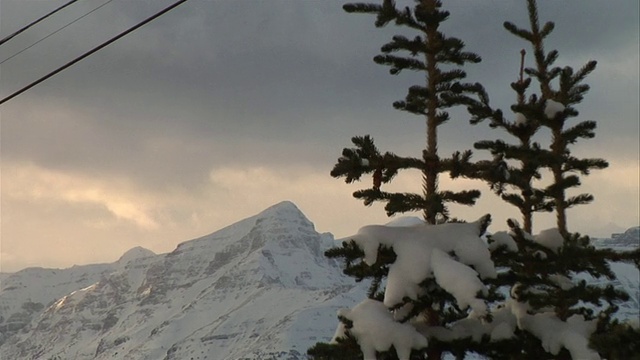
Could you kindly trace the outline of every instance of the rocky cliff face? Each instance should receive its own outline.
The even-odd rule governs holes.
[[[60,270],[30,269],[15,274],[3,281],[0,297],[0,314],[5,320],[0,324],[3,335],[0,357],[10,359],[230,359],[303,358],[307,347],[332,335],[336,323],[335,314],[337,308],[351,305],[364,296],[364,290],[342,274],[339,265],[325,258],[322,253],[332,245],[332,236],[316,233],[312,223],[291,203],[285,202],[274,206],[257,215],[202,238],[182,243],[170,254],[156,255],[142,248],[132,249],[116,263]],[[35,291],[37,284],[48,284],[48,289]]]

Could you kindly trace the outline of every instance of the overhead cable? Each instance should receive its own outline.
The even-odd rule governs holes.
[[[59,73],[91,55],[114,42],[152,21],[189,0],[179,0],[171,5],[150,17],[130,28],[96,47],[62,66],[24,87],[10,95],[0,100],[0,105],[1,105],[35,86]]]
[[[72,0],[59,7],[45,15],[30,23],[22,28],[0,40],[0,45],[1,45],[10,40],[14,37],[43,20],[57,12],[72,4],[76,2],[78,0]]]
[[[11,59],[17,56],[41,42],[54,35],[69,26],[99,9],[112,2],[114,0],[108,0],[108,1],[100,5],[92,10],[61,27],[39,40],[14,54],[1,61],[0,64],[2,64]]]

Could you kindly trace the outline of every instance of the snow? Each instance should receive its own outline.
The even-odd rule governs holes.
[[[517,252],[518,248],[517,244],[513,238],[508,232],[504,231],[500,231],[488,236],[489,240],[489,250],[492,252],[497,249],[503,246],[510,252]]]
[[[514,124],[517,126],[523,126],[527,124],[528,120],[525,115],[521,114],[523,113],[517,113],[516,111],[515,116],[515,120]]]
[[[558,354],[563,346],[571,353],[572,359],[589,360],[601,359],[599,355],[588,347],[589,339],[590,335],[595,331],[597,324],[597,319],[586,321],[582,315],[572,315],[566,322],[561,320],[552,312],[546,312],[534,314],[528,314],[519,307],[514,313],[518,320],[518,328],[529,332],[541,340],[543,349],[553,355]]]
[[[407,227],[396,227],[380,225],[372,225],[361,228],[356,235],[341,239],[345,241],[352,240],[364,251],[364,262],[370,266],[376,263],[379,245],[392,248],[397,256],[396,261],[390,265],[384,299],[384,304],[390,308],[402,303],[404,296],[416,300],[421,293],[420,283],[433,276],[440,283],[446,283],[445,279],[452,279],[468,285],[475,284],[464,294],[456,289],[458,295],[465,305],[462,307],[471,306],[475,310],[482,312],[487,309],[474,300],[477,291],[482,290],[476,285],[480,283],[478,275],[483,278],[495,278],[496,272],[487,247],[480,237],[483,223],[488,221],[488,217],[484,217],[473,223],[450,223],[438,225],[419,224]],[[456,255],[456,260],[442,256],[452,252]],[[456,267],[450,264],[456,262]]]
[[[124,254],[119,258],[118,263],[125,264],[133,260],[149,257],[157,255],[152,251],[142,247],[138,246],[131,249]]]
[[[393,316],[382,302],[370,299],[366,299],[351,309],[340,309],[337,314],[353,322],[353,327],[347,331],[356,338],[363,354],[365,360],[371,360],[376,359],[376,351],[382,352],[389,350],[393,345],[397,355],[400,360],[409,360],[412,348],[418,350],[428,347],[428,340],[422,335],[411,325],[407,323],[400,323],[395,321]],[[345,330],[339,326],[337,334]]]
[[[634,317],[636,318],[631,318],[624,323],[628,324],[626,325],[637,331],[640,331],[640,317]]]
[[[534,252],[533,255],[535,257],[543,260],[547,258],[547,254],[544,251],[538,250]]]
[[[386,226],[397,227],[407,227],[421,225],[425,225],[425,221],[418,217],[408,216],[401,216],[387,223],[386,222]]]
[[[561,275],[557,274],[553,274],[548,277],[550,281],[554,283],[563,290],[568,290],[576,286],[575,285],[568,277]]]
[[[573,315],[565,321],[560,320],[553,311],[548,311],[544,310],[538,313],[531,313],[531,307],[526,303],[520,302],[513,298],[507,300],[504,308],[510,310],[512,315],[515,316],[517,327],[521,330],[527,331],[536,337],[541,341],[543,349],[553,355],[557,355],[563,347],[569,351],[573,359],[595,360],[601,358],[596,352],[590,349],[588,345],[590,335],[596,330],[597,324],[597,319],[586,321],[582,315]],[[513,296],[515,288],[519,286],[515,285],[512,291]]]
[[[516,319],[509,308],[504,307],[490,311],[494,319],[490,322],[484,319],[475,317],[471,315],[464,319],[454,322],[449,327],[426,327],[418,325],[419,330],[426,335],[434,337],[442,341],[449,341],[467,338],[471,338],[473,341],[480,342],[485,335],[489,335],[491,341],[497,341],[513,337],[516,326]]]
[[[476,298],[476,293],[481,292],[486,295],[486,288],[482,282],[478,277],[476,272],[467,266],[454,260],[445,253],[435,248],[432,253],[432,263],[434,276],[437,282],[443,289],[451,294],[455,297],[459,308],[464,309],[471,307],[475,316],[482,316],[486,315],[487,307],[484,301]]]
[[[552,228],[541,231],[540,233],[533,237],[533,240],[539,244],[551,250],[555,253],[557,253],[559,249],[563,246],[564,239],[557,228]]]
[[[544,112],[549,119],[552,119],[556,117],[558,113],[562,112],[565,110],[565,106],[562,104],[551,99],[547,99]]]

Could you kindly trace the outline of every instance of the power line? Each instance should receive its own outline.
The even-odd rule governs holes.
[[[105,47],[125,36],[141,27],[189,0],[179,0],[171,5],[150,17],[98,46],[60,67],[8,96],[0,100],[0,105],[8,101],[17,96],[66,69],[86,58]]]
[[[34,46],[43,41],[76,22],[112,2],[114,0],[108,0],[108,1],[97,7],[85,14],[79,17],[67,24],[61,27],[39,40],[25,48],[21,50],[9,57],[1,61],[0,64],[2,64],[11,59],[17,56]]]
[[[30,23],[22,28],[0,40],[0,45],[1,45],[10,40],[14,37],[31,27],[41,21],[70,5],[76,2],[78,0],[72,0],[45,15]]]

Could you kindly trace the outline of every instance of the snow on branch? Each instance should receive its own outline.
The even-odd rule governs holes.
[[[559,249],[564,245],[564,239],[557,228],[551,228],[549,229],[543,230],[538,234],[534,236],[534,241],[539,244],[551,250],[555,253],[558,253]]]
[[[390,265],[384,297],[384,305],[390,309],[402,303],[405,297],[415,300],[425,291],[419,286],[426,278],[434,278],[443,289],[453,295],[462,309],[469,307],[479,316],[486,314],[486,305],[483,300],[477,298],[478,293],[486,290],[478,275],[482,278],[495,278],[497,274],[487,246],[480,237],[491,218],[487,215],[472,223],[451,223],[436,225],[423,224],[407,227],[397,227],[378,225],[365,226],[355,235],[341,240],[353,240],[364,253],[364,262],[369,265],[376,264],[379,245],[393,249],[397,256],[396,261]]]
[[[507,251],[514,252],[518,252],[518,246],[516,242],[513,238],[508,232],[504,231],[500,231],[488,236],[489,240],[489,250],[493,252],[495,250],[501,247],[506,247]]]
[[[510,300],[507,304],[512,310],[517,319],[518,328],[522,330],[527,331],[541,340],[543,349],[553,355],[557,355],[563,347],[570,352],[572,359],[589,360],[599,360],[600,357],[597,352],[589,348],[589,337],[596,330],[597,324],[597,319],[586,321],[582,315],[574,315],[570,317],[565,322],[558,318],[554,312],[545,312],[529,314],[527,304],[519,303],[514,300]]]
[[[551,99],[547,99],[545,107],[544,112],[546,116],[550,119],[554,119],[557,114],[562,112],[565,110],[565,106],[561,103],[555,101]]]
[[[413,326],[407,323],[396,322],[392,314],[383,303],[370,299],[366,299],[351,309],[342,309],[338,310],[338,316],[352,322],[352,327],[347,330],[341,322],[332,341],[336,343],[338,338],[344,337],[346,331],[356,338],[362,352],[364,359],[376,359],[376,352],[388,351],[393,345],[400,360],[409,360],[412,349],[420,350],[428,346],[427,338],[419,333]]]

